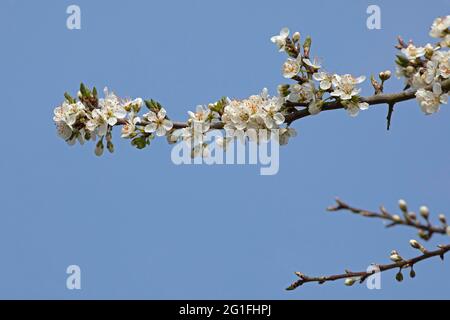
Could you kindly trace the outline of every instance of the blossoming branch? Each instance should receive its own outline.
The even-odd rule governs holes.
[[[75,98],[66,93],[64,102],[54,110],[54,120],[59,136],[70,145],[98,140],[94,153],[99,156],[104,153],[104,143],[110,152],[115,151],[112,139],[114,127],[121,126],[121,138],[130,139],[132,145],[140,149],[146,148],[155,137],[166,137],[169,143],[184,141],[190,145],[193,157],[200,156],[208,156],[208,149],[204,137],[211,130],[226,130],[225,138],[215,140],[217,144],[225,148],[234,138],[244,142],[249,140],[258,142],[269,139],[270,135],[254,134],[259,131],[279,130],[278,142],[283,145],[288,143],[289,138],[296,136],[296,131],[291,126],[292,122],[307,116],[316,115],[323,111],[345,109],[352,118],[371,105],[388,104],[388,129],[395,103],[416,98],[424,114],[432,114],[439,110],[440,105],[447,103],[450,86],[450,15],[436,19],[431,26],[430,36],[439,40],[435,43],[417,47],[413,42],[406,43],[399,37],[396,75],[405,80],[405,91],[392,94],[384,94],[384,84],[391,76],[391,71],[380,72],[377,80],[372,76],[370,80],[375,92],[373,96],[361,97],[359,85],[366,80],[366,76],[341,75],[325,71],[317,58],[311,58],[311,37],[302,40],[300,33],[296,32],[291,36],[287,28],[282,29],[279,35],[272,37],[271,41],[288,56],[282,67],[282,73],[285,78],[290,79],[295,83],[279,85],[277,96],[270,96],[266,88],[261,93],[242,100],[225,98],[205,106],[197,106],[195,112],[188,111],[189,119],[185,122],[173,122],[160,103],[152,100],[134,99],[123,99],[105,89],[103,98],[99,98],[95,87],[91,90],[82,84]],[[143,106],[147,107],[147,112],[140,115]]]

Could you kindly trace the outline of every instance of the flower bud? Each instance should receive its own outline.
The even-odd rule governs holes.
[[[402,221],[401,217],[398,215],[393,215],[392,217],[393,221],[398,223]]]
[[[132,108],[132,104],[130,103],[128,104],[127,104],[123,107],[126,112],[131,112]]]
[[[301,36],[299,32],[295,32],[292,37],[293,41],[296,42],[300,41]]]
[[[289,90],[290,86],[287,84],[282,84],[280,85],[279,85],[277,89],[278,89],[278,92],[280,96],[285,97],[290,94]]]
[[[389,70],[385,70],[387,71],[381,72],[379,73],[379,77],[382,81],[386,81],[386,80],[390,79],[391,75],[391,71]]]
[[[403,259],[398,253],[396,250],[392,250],[390,255],[390,259],[394,262],[398,262],[403,261]]]
[[[429,216],[429,211],[428,207],[424,206],[421,206],[420,209],[420,214],[424,219],[428,220]]]
[[[345,285],[348,286],[352,286],[356,281],[356,279],[352,278],[347,278],[345,281]]]
[[[427,232],[421,229],[420,231],[419,229],[418,235],[420,238],[426,241],[429,240],[430,236]]]
[[[444,225],[447,225],[446,216],[443,214],[439,214],[439,218],[440,222]]]
[[[409,242],[412,248],[413,247],[415,249],[420,249],[422,247],[419,242],[413,239],[411,240],[409,241],[411,242]]]
[[[428,58],[426,59],[431,60],[432,56],[434,55],[434,51],[433,46],[432,46],[429,44],[428,43],[425,47],[425,58]]]
[[[98,156],[102,156],[104,149],[103,141],[101,139],[96,145],[95,151],[95,155]]]
[[[404,212],[407,212],[408,211],[407,206],[407,204],[405,200],[401,199],[400,199],[398,203],[399,208]]]
[[[408,76],[413,74],[414,72],[415,74],[415,68],[413,66],[409,66],[407,67],[406,67],[405,71]]]
[[[415,221],[417,218],[417,216],[415,212],[409,212],[408,214],[408,218],[413,221]]]
[[[401,271],[396,274],[396,279],[398,282],[402,282],[403,280],[403,276],[401,272]]]
[[[410,274],[409,274],[411,278],[415,278],[416,274],[413,268],[411,266]]]
[[[450,235],[450,227],[449,225],[446,229],[446,233],[449,237]]]
[[[107,148],[110,153],[114,153],[114,145],[111,141],[107,141]]]

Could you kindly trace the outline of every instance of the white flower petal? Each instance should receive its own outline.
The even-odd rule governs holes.
[[[156,135],[159,136],[164,136],[166,132],[166,131],[163,126],[158,126],[156,131]]]
[[[161,108],[158,113],[157,117],[159,118],[157,119],[164,119],[166,116],[166,110],[163,108]]]
[[[152,133],[156,131],[158,126],[157,125],[156,123],[153,122],[149,123],[149,124],[145,126],[144,131],[148,133]]]
[[[170,121],[166,119],[162,122],[162,127],[163,125],[164,129],[168,131],[172,129],[173,127],[173,123]]]

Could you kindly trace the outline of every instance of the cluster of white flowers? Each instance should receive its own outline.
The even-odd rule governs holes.
[[[288,52],[289,56],[282,66],[282,73],[285,78],[296,80],[298,82],[283,89],[281,95],[285,97],[286,101],[296,104],[307,105],[309,113],[313,115],[317,114],[321,111],[324,104],[324,100],[328,98],[324,96],[327,93],[329,98],[333,98],[341,103],[346,109],[350,116],[356,116],[360,110],[365,110],[369,107],[367,103],[360,101],[359,94],[361,90],[357,86],[365,80],[365,76],[355,77],[349,74],[340,75],[336,74],[330,74],[321,70],[322,66],[321,61],[315,57],[312,62],[308,56],[301,55],[299,42],[300,38],[299,33],[294,34],[299,35],[289,40],[289,29],[283,28],[279,34],[271,38],[280,50]],[[313,80],[320,82],[317,89]],[[304,47],[310,45],[305,41]]]
[[[324,95],[328,93],[329,97],[333,97],[339,100],[344,105],[350,116],[356,116],[360,110],[366,110],[369,105],[365,102],[361,102],[359,96],[361,89],[356,86],[365,80],[364,76],[358,77],[356,78],[349,74],[341,75],[331,74],[321,71],[313,74],[312,78],[318,82],[319,82],[318,89],[315,86],[314,82],[309,80],[301,84],[297,83],[289,86],[288,93],[286,97],[287,101],[294,103],[299,103],[308,105],[308,110],[310,114],[314,115],[319,113],[324,103]]]
[[[76,144],[77,138],[81,145],[85,142],[86,132],[84,128],[77,128],[76,125],[77,123],[85,120],[87,116],[86,109],[84,105],[80,102],[72,102],[64,101],[62,105],[54,109],[54,115],[53,119],[56,125],[58,135],[63,139],[70,145]]]
[[[91,93],[91,97],[95,102],[95,106],[85,106],[90,103],[88,97],[84,97],[80,91],[78,94],[80,101],[76,101],[70,97],[63,102],[61,106],[55,107],[53,121],[56,123],[58,135],[70,144],[74,144],[77,139],[82,143],[86,140],[95,140],[97,136],[100,137],[107,135],[108,129],[127,117],[127,111],[140,109],[142,104],[142,99],[140,98],[133,100],[122,100],[116,96],[113,92],[109,92],[107,88],[104,88],[105,97],[97,100]],[[86,98],[85,102],[82,98]]]
[[[296,136],[296,130],[287,126],[283,126],[285,119],[282,109],[284,105],[285,99],[281,97],[270,97],[266,88],[258,95],[253,95],[248,98],[240,100],[236,99],[225,98],[213,104],[206,106],[198,105],[195,112],[189,111],[189,118],[187,127],[173,131],[169,139],[170,143],[182,140],[191,145],[193,157],[201,155],[205,158],[208,154],[208,148],[205,137],[209,131],[217,129],[215,125],[220,123],[225,132],[225,137],[218,137],[215,141],[218,146],[226,149],[229,143],[237,139],[243,143],[248,139],[257,143],[267,141],[271,138],[271,130],[278,130],[278,142],[283,145],[288,143],[290,137]]]
[[[397,63],[397,76],[405,78],[406,84],[416,90],[416,97],[422,111],[426,114],[431,114],[439,111],[440,105],[448,103],[448,95],[442,88],[442,82],[450,78],[450,53],[449,49],[450,43],[450,14],[449,16],[437,18],[433,23],[431,27],[430,36],[441,39],[436,45],[428,44],[423,47],[416,46],[412,43],[404,44],[400,52],[404,55],[398,56]]]
[[[431,27],[431,29],[429,35],[434,38],[440,38],[441,40],[440,46],[445,47],[450,47],[450,34],[449,30],[450,26],[450,15],[447,15],[447,16],[436,18]]]
[[[281,125],[286,121],[281,109],[285,100],[279,97],[270,97],[266,88],[258,95],[251,95],[248,99],[240,100],[232,100],[228,99],[228,104],[225,106],[222,118],[225,130],[232,133],[232,135],[242,138],[245,134],[246,131],[253,132],[263,129],[269,130],[274,129],[279,129]],[[248,129],[254,129],[251,131]]]
[[[143,100],[139,98],[133,100],[127,99],[122,99],[106,88],[104,90],[104,98],[98,99],[96,89],[92,92],[82,85],[77,95],[78,101],[67,94],[65,95],[66,99],[62,104],[54,109],[54,121],[56,125],[58,135],[71,145],[75,144],[77,140],[82,144],[87,140],[95,141],[97,137],[101,139],[97,144],[95,151],[97,155],[103,154],[103,139],[106,138],[108,148],[112,153],[114,149],[112,142],[112,127],[119,124],[122,125],[122,138],[137,138],[141,140],[134,141],[138,147],[142,145],[142,139],[145,141],[153,134],[160,136],[164,136],[171,130],[173,126],[172,122],[167,119],[164,108],[157,106],[157,110],[151,110],[143,116],[142,121],[138,114],[143,104]]]
[[[140,98],[132,100],[120,98],[105,88],[104,98],[98,99],[96,89],[92,91],[81,85],[76,100],[66,93],[66,100],[54,110],[54,119],[59,136],[72,145],[78,141],[82,144],[87,140],[100,140],[96,147],[96,155],[103,154],[103,140],[106,139],[108,151],[113,152],[112,135],[112,128],[117,125],[122,125],[121,138],[131,139],[131,144],[140,149],[146,147],[155,136],[166,136],[169,144],[182,140],[191,145],[193,156],[205,156],[208,152],[205,136],[209,131],[223,128],[227,137],[215,141],[220,146],[226,147],[232,140],[263,142],[273,137],[272,130],[278,130],[279,144],[287,144],[290,138],[296,136],[295,130],[289,127],[290,120],[295,112],[306,110],[312,115],[317,114],[328,107],[343,106],[350,116],[356,116],[361,110],[365,110],[370,106],[360,96],[361,88],[357,87],[365,80],[365,76],[356,77],[349,74],[338,75],[324,71],[320,59],[310,59],[311,37],[301,41],[300,33],[296,32],[290,37],[289,28],[283,28],[279,34],[270,39],[281,52],[285,52],[288,57],[282,66],[282,77],[294,80],[293,84],[279,85],[277,96],[269,96],[267,88],[257,95],[242,99],[224,98],[207,106],[198,106],[195,112],[188,111],[189,118],[186,125],[174,125],[167,116],[166,110],[156,101],[144,101]],[[401,51],[401,55],[397,56],[397,75],[405,78],[408,86],[416,90],[416,97],[423,111],[427,114],[437,112],[441,104],[448,103],[448,81],[450,77],[450,16],[435,19],[429,35],[440,40],[436,45],[427,44],[423,47],[415,46],[412,42],[405,44],[400,38],[398,47]],[[383,92],[383,82],[390,78],[390,70],[379,74],[381,84],[371,77],[376,94]],[[138,116],[143,104],[150,110],[146,113]]]
[[[192,157],[203,156],[201,157],[206,157],[209,155],[209,151],[207,143],[205,143],[206,138],[205,137],[211,127],[211,124],[219,121],[219,114],[213,111],[208,107],[202,105],[198,105],[195,112],[188,111],[189,118],[187,127],[180,130],[174,132],[174,137],[180,136],[187,143],[191,146],[192,150]]]

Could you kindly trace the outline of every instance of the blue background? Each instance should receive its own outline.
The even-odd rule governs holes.
[[[222,96],[245,97],[267,87],[273,95],[279,83],[284,83],[280,69],[285,58],[268,39],[285,26],[313,36],[313,54],[323,58],[327,71],[368,75],[394,67],[395,43],[397,34],[423,45],[429,41],[428,30],[435,17],[448,14],[449,1],[433,1],[431,5],[411,5],[411,1],[199,1],[0,1],[0,83],[2,118],[0,145],[0,298],[98,298],[213,299],[222,298],[255,299],[366,298],[371,299],[450,298],[450,262],[426,261],[416,267],[417,277],[397,284],[394,272],[382,274],[382,290],[368,290],[365,286],[345,287],[342,282],[323,285],[307,285],[291,293],[284,290],[295,278],[294,271],[317,275],[364,269],[372,262],[385,263],[394,248],[407,258],[417,253],[408,246],[408,239],[417,238],[413,230],[402,228],[385,230],[381,222],[344,214],[332,214],[324,211],[336,195],[355,205],[375,209],[382,203],[395,212],[398,198],[405,198],[413,209],[428,203],[435,219],[439,211],[450,213],[449,193],[450,183],[450,112],[445,105],[437,115],[425,117],[414,100],[400,104],[395,111],[391,132],[385,130],[386,107],[375,107],[352,120],[345,112],[329,112],[294,123],[300,135],[281,150],[280,171],[276,176],[260,176],[258,166],[175,166],[170,159],[170,148],[164,139],[155,140],[150,149],[137,151],[116,135],[116,154],[97,158],[93,153],[93,145],[70,147],[57,137],[52,120],[53,108],[62,102],[64,90],[75,93],[81,81],[102,88],[106,85],[121,96],[153,98],[162,102],[173,119],[182,120],[199,104],[215,101]],[[75,263],[82,269],[82,290],[66,290],[66,268]],[[81,6],[82,30],[66,29],[66,7],[72,3]],[[379,4],[382,16],[382,30],[366,29],[367,5]],[[387,83],[386,91],[401,91],[403,82],[394,78]],[[448,241],[438,235],[428,246]],[[362,94],[373,93],[367,80]]]

